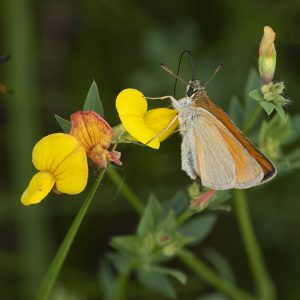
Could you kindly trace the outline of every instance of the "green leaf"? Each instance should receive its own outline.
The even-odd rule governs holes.
[[[228,110],[230,118],[238,127],[241,127],[243,123],[244,117],[244,110],[239,99],[235,96],[233,96],[230,101],[229,110]]]
[[[144,211],[141,219],[138,226],[137,232],[139,236],[142,236],[146,234],[150,231],[155,229],[157,224],[161,217],[163,212],[162,207],[157,199],[154,195],[150,195],[149,200],[148,198],[148,203]]]
[[[257,101],[261,101],[264,100],[260,93],[261,92],[257,89],[252,90],[249,94],[249,98],[250,97],[255,100]]]
[[[264,109],[269,116],[273,111],[275,107],[273,103],[265,101],[260,101],[259,103]]]
[[[206,237],[210,232],[214,225],[216,221],[216,216],[212,214],[208,215],[203,215],[197,216],[192,219],[179,228],[179,232],[184,235],[193,238],[192,243],[193,244],[194,244],[198,243],[206,238]]]
[[[113,300],[114,298],[114,294],[116,287],[116,279],[110,266],[108,262],[107,261],[102,263],[101,262],[99,277],[101,289],[103,300]]]
[[[111,242],[111,246],[120,251],[120,252],[124,251],[128,253],[133,254],[138,253],[141,247],[141,242],[140,240],[137,236],[133,235],[128,235],[126,236],[121,236],[113,237],[112,241]]]
[[[287,114],[287,118],[285,123],[278,114],[275,114],[268,122],[264,121],[261,127],[259,137],[259,145],[264,145],[268,140],[270,141],[271,139],[275,141],[278,141],[280,145],[288,144],[289,143],[296,139],[296,137],[293,131],[290,117]]]
[[[62,129],[65,133],[69,133],[71,130],[71,122],[57,115],[55,115],[55,118]]]
[[[167,276],[161,273],[146,271],[142,269],[139,269],[137,273],[137,278],[142,285],[151,290],[153,290],[170,299],[175,299],[176,297],[176,293],[169,280]]]
[[[189,199],[187,194],[186,192],[182,190],[178,190],[175,195],[166,201],[162,203],[162,204],[165,214],[170,210],[172,209],[176,215],[177,215],[183,212],[187,207],[189,203]]]
[[[176,228],[177,227],[177,223],[175,215],[173,211],[171,209],[167,215],[167,217],[158,225],[157,229],[162,231],[165,232],[169,233],[173,232]]]
[[[124,253],[117,253],[113,252],[115,253],[108,253],[108,258],[112,263],[118,272],[119,273],[124,273],[128,271],[132,267],[133,261],[132,257],[129,256]]]
[[[287,122],[287,117],[282,106],[281,105],[277,105],[276,104],[275,109],[281,118],[284,122]]]
[[[231,209],[230,205],[226,204],[225,203],[230,199],[231,195],[230,191],[228,190],[223,190],[217,192],[209,203],[207,209],[214,211],[219,210],[230,211]]]
[[[227,300],[228,298],[221,294],[217,293],[210,293],[212,294],[207,294],[202,296],[199,298],[196,299],[198,300]]]
[[[186,284],[187,280],[187,275],[182,272],[178,270],[175,269],[158,266],[153,266],[153,265],[147,268],[147,270],[154,272],[160,273],[162,274],[169,275],[173,277],[178,280],[181,284]]]
[[[233,271],[231,267],[225,258],[219,253],[215,250],[211,248],[209,248],[205,250],[205,255],[206,257],[218,272],[221,276],[223,278],[224,278],[233,283],[235,283],[235,279]]]
[[[91,110],[95,112],[99,115],[102,116],[104,115],[104,111],[102,103],[100,99],[97,85],[94,80],[93,82],[86,97],[86,98],[83,109],[84,111]]]

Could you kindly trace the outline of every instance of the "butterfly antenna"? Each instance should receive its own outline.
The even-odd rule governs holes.
[[[219,64],[208,80],[206,82],[204,85],[205,86],[215,77],[220,70],[222,68],[223,64]]]
[[[167,72],[176,78],[176,80],[178,80],[184,84],[187,85],[187,84],[188,83],[183,80],[177,75],[172,71],[165,65],[162,63],[159,65]]]
[[[181,63],[183,57],[186,53],[190,56],[190,60],[192,69],[192,76],[191,80],[194,80],[195,78],[195,72],[194,68],[193,57],[191,51],[186,49],[187,50],[182,51],[182,53],[181,53],[179,61],[176,75],[178,76],[179,74]],[[177,83],[177,79],[175,80],[174,89],[174,97],[176,97],[176,91]]]

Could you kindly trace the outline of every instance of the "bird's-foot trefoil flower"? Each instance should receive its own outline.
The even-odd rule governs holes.
[[[168,137],[173,133],[178,125],[177,119],[167,130],[168,125],[173,121],[177,114],[176,110],[165,108],[159,108],[148,110],[148,104],[144,95],[139,91],[135,89],[125,89],[118,94],[116,101],[116,106],[119,116],[124,127],[131,136],[141,143],[157,150],[160,146],[160,142],[164,141]]]
[[[269,116],[275,109],[277,112],[284,121],[286,121],[286,115],[283,108],[286,105],[290,103],[290,100],[285,98],[283,94],[285,87],[284,82],[273,82],[273,80],[276,68],[276,51],[274,43],[276,34],[271,27],[265,25],[264,30],[264,34],[260,44],[259,51],[258,67],[261,80],[262,80],[262,87],[253,90],[248,94],[251,98],[259,102],[259,103]]]
[[[21,198],[21,202],[25,205],[36,204],[43,200],[53,188],[57,193],[77,194],[83,191],[87,183],[88,175],[88,168],[86,155],[84,150],[75,138],[70,135],[61,133],[55,133],[42,138],[34,147],[32,154],[32,160],[35,167],[39,172],[33,176],[27,188],[24,192]]]
[[[276,51],[274,43],[276,34],[275,33],[271,27],[265,25],[264,30],[264,34],[260,44],[259,51],[259,71],[261,78],[265,85],[271,82],[272,82],[274,75],[276,67]]]
[[[72,127],[70,133],[74,137],[75,137],[84,149],[88,157],[100,168],[105,168],[108,161],[112,161],[120,166],[122,164],[120,160],[121,153],[116,151],[109,151],[108,149],[111,144],[113,136],[113,130],[107,122],[101,117],[93,111],[79,111],[72,114],[71,117],[71,123]]]

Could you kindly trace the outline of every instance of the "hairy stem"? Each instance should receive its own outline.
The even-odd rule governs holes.
[[[236,213],[237,218],[242,238],[247,255],[250,265],[251,272],[252,272],[258,295],[259,299],[268,300],[275,299],[274,290],[270,279],[258,244],[251,221],[248,207],[246,194],[244,190],[234,190],[234,197]]]
[[[55,257],[52,261],[51,265],[45,277],[38,294],[37,299],[40,300],[48,300],[50,293],[62,267],[66,257],[70,249],[75,237],[94,196],[98,187],[104,176],[106,169],[101,170],[97,179],[93,185],[88,195],[84,201],[82,206],[76,216],[57,253]]]

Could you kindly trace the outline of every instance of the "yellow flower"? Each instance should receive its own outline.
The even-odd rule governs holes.
[[[107,122],[101,117],[93,111],[79,111],[72,114],[71,117],[71,122],[72,126],[70,134],[76,138],[86,152],[88,157],[94,161],[100,168],[105,168],[107,165],[107,160],[112,161],[120,166],[122,164],[120,160],[121,153],[116,151],[109,151],[108,149],[111,144],[113,135],[113,130]]]
[[[120,118],[123,125],[130,135],[140,142],[152,148],[157,149],[160,147],[160,142],[166,139],[170,135],[172,134],[178,125],[178,121],[174,122],[171,127],[156,138],[155,137],[163,131],[167,127],[177,114],[176,110],[165,108],[158,108],[147,111],[148,106],[147,101],[143,94],[137,90],[133,89],[125,89],[118,94],[116,101],[116,107]],[[152,139],[151,143],[147,143]]]
[[[268,84],[268,83],[272,82],[274,75],[276,67],[276,51],[274,43],[276,34],[275,33],[271,27],[265,25],[264,30],[264,34],[260,44],[259,51],[259,72],[264,84]]]
[[[75,138],[70,135],[61,133],[55,133],[42,138],[35,146],[32,153],[32,160],[35,167],[39,172],[33,176],[27,188],[24,192],[21,198],[22,204],[27,205],[38,203],[44,199],[53,188],[60,193],[77,194],[83,191],[87,183],[88,175],[88,168],[86,155],[84,150]]]

